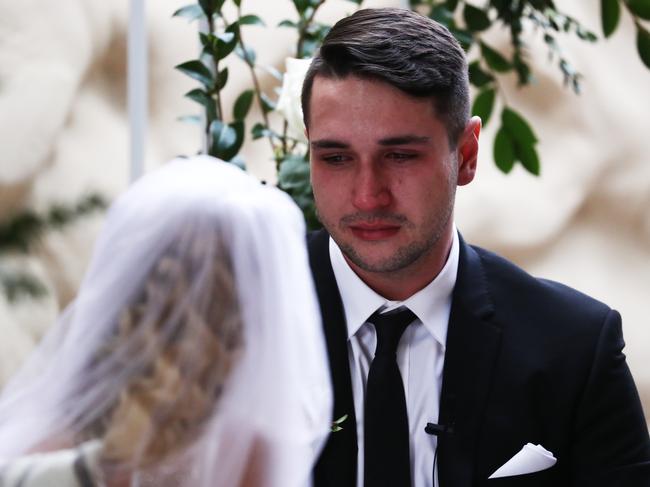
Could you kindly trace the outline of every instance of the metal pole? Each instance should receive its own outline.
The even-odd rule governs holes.
[[[130,7],[128,41],[128,108],[130,128],[130,182],[136,181],[144,172],[145,145],[148,113],[148,77],[147,38],[145,8],[145,0],[131,0]]]

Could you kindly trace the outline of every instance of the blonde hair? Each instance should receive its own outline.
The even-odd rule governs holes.
[[[102,465],[108,469],[133,471],[157,465],[171,455],[180,452],[199,436],[203,425],[213,413],[225,382],[242,346],[242,325],[231,264],[221,243],[211,259],[205,259],[207,242],[194,243],[189,254],[170,251],[160,258],[147,278],[142,293],[120,316],[115,337],[104,349],[103,354],[109,354],[123,343],[135,341],[135,349],[153,355],[142,372],[131,379],[114,406],[101,420],[103,443]],[[195,283],[197,265],[203,266],[200,271],[208,280],[201,280],[200,299],[189,302],[185,298]],[[152,316],[151,309],[158,310]]]

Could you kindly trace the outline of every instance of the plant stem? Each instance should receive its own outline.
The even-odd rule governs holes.
[[[223,121],[223,114],[222,103],[220,94],[220,90],[215,86],[212,94],[216,95],[216,103],[217,119]],[[219,74],[219,61],[217,55],[212,55],[215,71],[215,83],[218,78]],[[216,30],[214,20],[212,16],[208,17],[209,33],[215,35]],[[221,12],[217,13],[221,16]]]
[[[280,148],[281,152],[275,156],[276,164],[276,170],[279,171],[281,163],[287,155],[288,153],[287,138],[288,140],[288,123],[286,118],[283,123],[283,129],[282,134],[280,138],[281,142],[281,146]]]
[[[326,0],[320,0],[318,4],[313,7],[308,17],[303,20],[301,28],[298,29],[298,39],[296,49],[296,54],[297,58],[303,58],[303,52],[304,44],[308,28],[314,20],[317,10]],[[283,126],[282,139],[282,152],[281,156],[277,162],[279,168],[279,162],[286,156],[289,151],[287,144],[288,134],[288,123],[285,119]],[[291,152],[296,148],[296,143],[294,142],[290,150]]]
[[[246,45],[244,41],[240,25],[239,38],[239,42],[244,54],[244,60],[250,71],[255,94],[261,111],[264,123],[267,128],[270,128],[269,118],[265,110],[263,101],[262,100],[262,92],[258,77],[253,64],[248,60]],[[272,136],[267,136],[273,154],[275,155],[276,149]],[[239,6],[237,12],[238,22],[241,18],[241,6]]]

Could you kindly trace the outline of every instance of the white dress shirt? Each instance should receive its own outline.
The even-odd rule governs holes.
[[[428,487],[439,484],[433,482],[433,465],[437,438],[424,432],[426,423],[438,423],[439,406],[447,331],[453,290],[457,277],[459,248],[458,236],[454,227],[452,247],[445,266],[430,284],[402,302],[389,301],[372,290],[350,268],[336,243],[330,238],[329,251],[334,273],[341,296],[348,330],[348,348],[356,421],[358,448],[358,487],[363,487],[364,443],[364,399],[368,372],[376,349],[376,335],[374,327],[365,321],[379,307],[384,307],[386,311],[403,305],[409,308],[418,318],[406,328],[398,346],[397,359],[404,386],[408,417],[410,438],[411,477],[413,487]]]

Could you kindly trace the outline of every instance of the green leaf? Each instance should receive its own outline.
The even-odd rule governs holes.
[[[220,12],[225,0],[199,0],[199,4],[207,17],[210,17]]]
[[[490,47],[486,43],[480,42],[481,50],[482,55],[489,67],[495,71],[500,72],[504,72],[509,71],[512,67],[511,63],[507,60],[498,52]]]
[[[446,0],[445,4],[445,8],[451,12],[454,12],[456,9],[458,5],[458,0]]]
[[[504,126],[501,126],[498,131],[495,137],[493,154],[496,165],[501,171],[507,174],[512,170],[515,160],[515,152],[514,143]]]
[[[472,84],[477,87],[480,88],[493,81],[494,81],[494,77],[490,74],[486,72],[480,67],[480,64],[477,60],[469,64],[469,79]]]
[[[219,40],[222,43],[228,45],[232,43],[235,39],[235,33],[231,32],[223,32],[225,33],[217,34],[216,36]]]
[[[335,420],[332,422],[335,424],[340,424],[344,422],[348,418],[348,414],[346,414]]]
[[[204,106],[208,106],[209,103],[213,101],[212,97],[205,91],[199,88],[196,88],[186,93],[184,96]]]
[[[246,117],[252,105],[254,97],[254,90],[246,90],[239,95],[233,107],[233,118],[236,120],[244,120]]]
[[[237,45],[238,35],[237,36],[238,30],[235,32],[236,27],[233,27],[234,23],[233,25],[229,26],[226,32],[217,35],[218,40],[217,45],[217,52],[216,54],[217,60],[222,60],[227,56],[235,49]]]
[[[299,155],[291,155],[282,161],[278,174],[278,181],[279,187],[286,191],[302,193],[311,191],[310,184],[310,173],[309,162],[303,157]]]
[[[436,21],[442,24],[447,27],[453,24],[454,18],[452,10],[449,10],[445,4],[439,4],[432,8],[428,15],[431,19]]]
[[[472,107],[472,114],[480,117],[482,121],[482,125],[486,126],[490,118],[493,109],[496,93],[493,88],[489,88],[480,92],[477,96]]]
[[[540,172],[540,164],[537,152],[533,144],[522,144],[515,140],[515,158],[520,161],[526,170],[527,170],[534,175],[539,176]]]
[[[595,34],[588,30],[580,26],[576,27],[576,35],[582,40],[590,42],[595,42],[599,39],[598,38]]]
[[[212,54],[216,53],[216,47],[218,39],[212,34],[205,33],[203,32],[199,32],[199,37],[202,45],[206,53]]]
[[[310,38],[306,38],[303,43],[301,52],[297,53],[299,58],[308,58],[313,57],[315,52],[321,44],[321,40]]]
[[[538,140],[527,121],[512,109],[506,108],[502,111],[502,124],[517,143],[524,145],[530,145],[536,143]]]
[[[451,32],[459,43],[460,43],[462,48],[467,52],[472,44],[474,40],[473,34],[469,31],[458,29],[453,27],[449,27],[450,32]]]
[[[206,88],[211,89],[214,83],[214,79],[211,70],[199,60],[192,60],[176,66],[175,68],[194,79],[200,81]]]
[[[200,5],[196,4],[191,4],[186,6],[182,7],[175,11],[172,15],[174,17],[181,17],[186,18],[191,21],[198,19],[204,16],[204,13]]]
[[[218,73],[217,78],[215,84],[215,89],[219,91],[223,89],[228,80],[229,72],[227,67],[226,66],[223,70]]]
[[[253,141],[264,137],[271,136],[274,134],[268,127],[261,123],[256,123],[251,130],[251,135],[252,133]]]
[[[330,30],[330,26],[318,23],[313,23],[309,25],[306,31],[308,39],[316,41],[320,43],[325,37]]]
[[[58,229],[89,213],[107,206],[102,197],[96,194],[92,194],[84,197],[73,206],[58,204],[53,204],[46,213],[40,214],[31,210],[24,210],[7,218],[0,219],[0,252],[15,252],[26,255],[39,241],[44,232],[53,229]],[[2,265],[0,265],[0,274],[2,271]]]
[[[297,28],[298,26],[298,24],[290,20],[287,19],[282,21],[276,26],[279,27],[286,27]]]
[[[48,294],[47,288],[32,275],[20,272],[15,274],[4,273],[0,273],[0,283],[7,298],[10,303],[16,303],[25,298],[30,298],[35,299],[40,298]]]
[[[261,93],[260,97],[262,104],[263,112],[268,113],[274,110],[275,110],[276,104],[274,101],[269,98],[266,94],[262,93]]]
[[[467,3],[466,2],[463,12],[464,19],[467,26],[470,30],[475,31],[481,31],[485,30],[490,27],[491,23],[490,19],[485,11]]]
[[[264,22],[259,16],[255,15],[247,15],[243,16],[238,19],[238,23],[241,25],[256,25],[265,26]]]
[[[237,7],[240,7],[241,5],[241,0],[233,0],[233,1]]]
[[[309,0],[293,0],[293,3],[295,7],[299,14],[302,14],[309,6]]]
[[[518,80],[518,85],[520,86],[528,84],[532,81],[533,77],[530,69],[527,63],[523,60],[524,59],[516,54],[513,58],[513,66],[517,74]]]
[[[638,24],[637,27],[637,47],[639,55],[646,67],[650,68],[650,33]]]
[[[626,0],[627,5],[631,12],[635,15],[642,19],[646,20],[650,20],[650,1],[646,0]]]
[[[237,155],[242,146],[244,142],[245,136],[245,125],[243,121],[237,121],[230,124],[229,126],[235,131],[236,137],[235,143],[233,144],[222,152],[221,156],[223,160],[230,161]]]
[[[538,10],[542,11],[549,6],[549,4],[548,0],[530,0],[531,5]]]
[[[537,139],[528,123],[518,114],[511,109],[505,107],[501,115],[502,125],[495,139],[495,145],[494,149],[495,161],[500,169],[507,173],[512,169],[512,165],[515,160],[520,161],[526,170],[535,175],[540,175],[540,164],[538,155],[535,147]]]
[[[217,104],[214,99],[206,92],[199,88],[189,91],[185,95],[186,97],[196,102],[205,108],[205,115],[207,120],[214,120],[217,116]]]
[[[219,120],[214,120],[210,125],[211,143],[210,154],[225,161],[229,160],[230,157],[226,157],[230,154],[237,143],[237,133],[235,129]]]
[[[212,16],[214,12],[213,9],[212,3],[214,3],[210,0],[199,0],[199,4],[203,11],[206,16],[207,17],[208,17]]]
[[[558,45],[556,39],[555,41],[555,37],[550,34],[546,33],[543,37],[544,41],[551,49],[556,50],[558,49]]]

